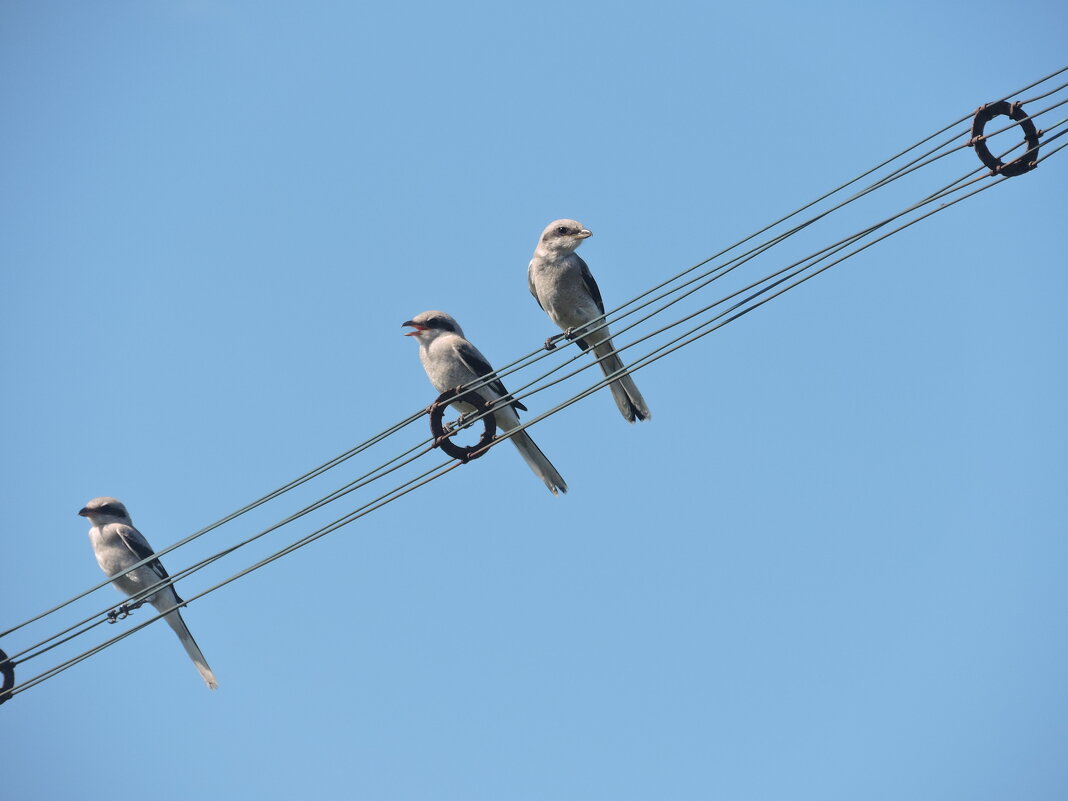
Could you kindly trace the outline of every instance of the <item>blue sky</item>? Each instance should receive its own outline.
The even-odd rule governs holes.
[[[111,799],[134,788],[158,798],[619,799],[1062,799],[1068,776],[1066,481],[1068,477],[1064,217],[1067,157],[1059,157],[912,227],[636,375],[655,419],[628,427],[603,390],[531,429],[572,490],[554,499],[508,446],[192,604],[184,614],[222,685],[209,694],[167,627],[154,624],[2,706],[5,786],[13,799]],[[0,3],[0,288],[3,312],[0,484],[6,558],[0,571],[0,630],[102,581],[77,511],[91,496],[116,495],[159,550],[424,407],[435,397],[399,324],[424,309],[446,309],[496,365],[531,352],[555,329],[526,292],[526,265],[542,227],[557,217],[576,217],[595,232],[581,248],[612,308],[976,109],[1065,66],[1068,10],[1050,1],[1029,9],[1026,39],[997,4],[697,4],[379,5],[194,2]],[[164,557],[172,573],[248,536],[421,441],[422,421],[322,477]],[[738,271],[739,286],[900,208],[978,163],[965,149]],[[377,495],[377,483],[179,582],[188,598]],[[0,643],[9,654],[121,599],[110,586]],[[145,610],[18,668],[22,679],[146,619]],[[589,371],[526,402],[537,414],[589,385]],[[711,288],[661,324],[720,296]],[[438,461],[430,455],[381,490]]]

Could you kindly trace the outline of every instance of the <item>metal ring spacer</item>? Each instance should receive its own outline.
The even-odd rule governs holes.
[[[969,146],[973,146],[980,159],[991,171],[991,175],[1000,175],[1011,177],[1025,173],[1036,167],[1038,162],[1039,134],[1033,121],[1026,113],[1019,102],[1010,104],[1007,99],[982,106],[976,111],[972,124]],[[1023,130],[1027,146],[1027,151],[1007,164],[992,155],[987,145],[984,133],[985,126],[992,118],[1004,115],[1017,122]]]
[[[443,392],[431,407],[430,416],[430,427],[435,439],[435,445],[448,455],[465,463],[483,455],[494,438],[496,431],[495,417],[490,410],[491,406],[475,392],[464,393],[461,386]],[[480,440],[474,446],[458,446],[450,440],[451,435],[445,432],[442,423],[444,413],[449,404],[456,400],[461,400],[475,407],[478,413],[488,412],[482,419],[484,430]]]

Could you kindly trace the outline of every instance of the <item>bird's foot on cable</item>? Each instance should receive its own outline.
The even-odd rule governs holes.
[[[544,344],[545,350],[552,350],[556,348],[556,342],[562,339],[570,340],[572,337],[573,328],[569,328],[561,333],[547,338]]]
[[[450,437],[464,427],[466,423],[464,414],[460,414],[456,420],[451,423],[447,422],[443,422],[442,425],[443,436],[438,440]]]
[[[136,609],[142,605],[145,601],[141,601],[132,604],[125,602],[114,609],[107,612],[107,622],[112,624],[129,616]]]

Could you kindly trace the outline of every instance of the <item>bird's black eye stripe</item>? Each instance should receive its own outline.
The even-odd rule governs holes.
[[[454,328],[452,324],[444,318],[436,317],[427,321],[427,326],[433,328],[446,331],[453,332]]]
[[[557,233],[563,235],[570,233],[570,229],[565,226],[558,226],[556,230]]]
[[[117,506],[106,504],[95,510],[98,513],[115,516],[121,516],[124,514]]]

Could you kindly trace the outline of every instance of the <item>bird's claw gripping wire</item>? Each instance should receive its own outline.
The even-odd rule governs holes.
[[[573,336],[573,328],[568,328],[562,333],[548,337],[545,341],[544,346],[545,350],[552,350],[556,348],[556,342],[562,339],[572,340]]]
[[[107,612],[107,622],[113,624],[120,620],[124,619],[132,614],[133,611],[142,605],[145,601],[139,601],[135,603],[124,602],[114,609]]]
[[[490,411],[491,404],[482,399],[477,392],[470,392],[464,396],[464,388],[460,386],[446,391],[440,395],[436,401],[428,407],[430,418],[430,426],[433,437],[432,447],[439,447],[448,455],[465,463],[482,455],[494,438],[496,430],[496,420]],[[450,403],[461,397],[463,401],[475,407],[477,414],[486,413],[482,419],[484,431],[478,443],[469,447],[457,446],[450,438],[464,425],[465,415],[461,414],[454,424],[443,424],[442,418]]]
[[[467,423],[467,415],[462,413],[461,413],[453,423],[445,422],[443,425],[443,429],[447,436],[451,436],[466,427]]]

